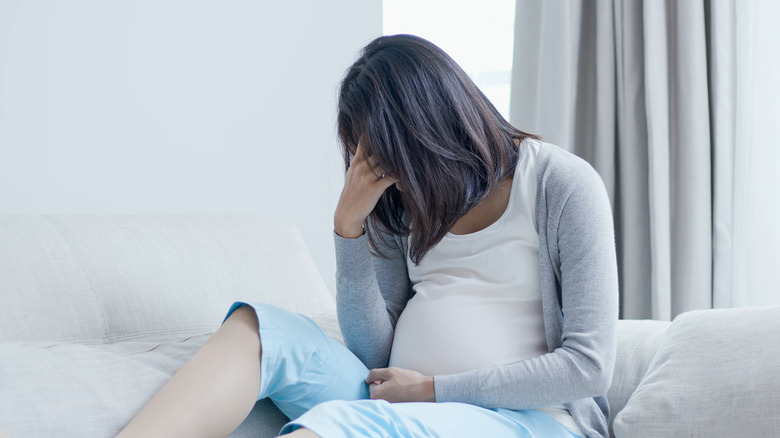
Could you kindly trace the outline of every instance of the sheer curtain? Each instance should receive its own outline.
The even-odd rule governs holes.
[[[780,171],[766,171],[780,166],[777,143],[769,134],[772,116],[777,124],[777,86],[768,78],[777,73],[778,31],[759,22],[777,20],[776,6],[771,1],[741,2],[734,0],[661,1],[601,0],[590,2],[544,2],[517,0],[510,119],[518,128],[534,132],[588,160],[604,179],[614,207],[621,286],[621,317],[669,319],[684,311],[714,307],[780,304],[780,243],[775,223],[780,222]]]
[[[756,305],[780,305],[780,136],[777,131],[780,126],[780,28],[780,2],[773,0],[756,0],[752,1],[736,1],[736,28],[735,111],[733,221],[732,255],[723,262],[732,265],[731,281],[716,281],[715,298],[716,307]]]

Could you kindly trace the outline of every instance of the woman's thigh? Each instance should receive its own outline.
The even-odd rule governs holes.
[[[320,403],[332,400],[353,400],[369,398],[368,388],[364,381],[369,372],[365,365],[342,344],[328,335],[312,320],[304,316],[279,307],[262,303],[252,303],[236,302],[230,307],[225,320],[238,308],[247,305],[254,309],[258,319],[258,329],[262,346],[260,391],[257,399],[270,398],[288,418],[294,419]]]
[[[318,405],[297,419],[289,423],[282,429],[282,433],[288,433],[300,427],[306,427],[324,438],[341,437],[468,437],[482,436],[542,438],[572,438],[572,434],[549,416],[536,410],[512,411],[486,409],[472,405],[460,403],[389,403],[383,400],[358,400],[356,401],[330,401]]]

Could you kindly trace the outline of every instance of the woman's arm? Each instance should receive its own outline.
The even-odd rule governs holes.
[[[386,367],[388,363],[392,344],[395,324],[409,298],[409,280],[406,267],[406,257],[393,236],[385,235],[388,244],[377,243],[382,251],[389,256],[388,260],[372,254],[366,234],[354,239],[344,238],[334,233],[336,251],[337,275],[337,302],[338,320],[346,345],[369,369]]]
[[[364,155],[362,145],[359,141],[356,151],[345,176],[345,183],[334,216],[334,231],[337,271],[337,310],[339,324],[347,347],[369,368],[384,367],[388,364],[395,324],[408,299],[409,292],[408,277],[403,251],[393,236],[383,233],[385,244],[377,242],[381,252],[391,256],[387,260],[372,254],[368,240],[363,230],[367,218],[386,189],[397,180],[383,174],[372,158]]]
[[[613,224],[610,205],[603,183],[591,168],[565,199],[558,221],[549,221],[547,225],[557,223],[557,228],[545,230],[548,239],[556,239],[560,265],[560,285],[563,319],[562,345],[553,351],[526,361],[450,375],[435,376],[436,402],[458,401],[489,408],[527,409],[538,408],[605,394],[610,384],[615,358],[616,339],[615,328],[618,315],[618,286]]]

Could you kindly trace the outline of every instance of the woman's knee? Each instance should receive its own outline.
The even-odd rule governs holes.
[[[244,327],[256,332],[258,331],[258,321],[256,313],[252,307],[248,305],[243,305],[232,312],[223,325]]]
[[[233,339],[244,341],[254,344],[260,344],[260,338],[258,328],[258,319],[255,311],[250,305],[244,305],[233,311],[215,334],[215,336],[228,336]]]

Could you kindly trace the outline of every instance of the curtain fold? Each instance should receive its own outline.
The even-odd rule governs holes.
[[[732,0],[711,0],[712,7],[707,10],[707,53],[709,57],[709,79],[711,116],[710,121],[713,150],[712,160],[713,182],[713,191],[719,195],[713,199],[713,307],[726,308],[734,306],[735,302],[732,291],[736,288],[733,275],[734,193],[734,172],[736,132],[736,67],[737,63],[736,48],[736,9]]]
[[[620,277],[622,318],[670,319],[685,311],[713,307],[713,296],[722,304],[728,304],[731,277],[724,265],[730,266],[733,212],[728,171],[733,168],[734,122],[734,5],[733,0],[660,1],[604,0],[589,2],[538,2],[534,0],[517,0],[510,121],[521,129],[540,134],[545,140],[563,147],[588,160],[603,178],[614,209]]]
[[[654,298],[651,292],[651,259],[648,251],[636,251],[636,247],[650,249],[650,211],[647,199],[649,191],[647,128],[647,120],[645,114],[645,92],[642,5],[637,2],[616,2],[614,6],[614,22],[616,87],[613,94],[616,102],[616,111],[612,116],[616,121],[616,142],[597,146],[615,149],[617,171],[615,180],[604,183],[615,185],[615,196],[611,198],[615,212],[616,239],[620,269],[621,315],[635,318],[653,316],[652,307],[660,307],[658,297]]]

